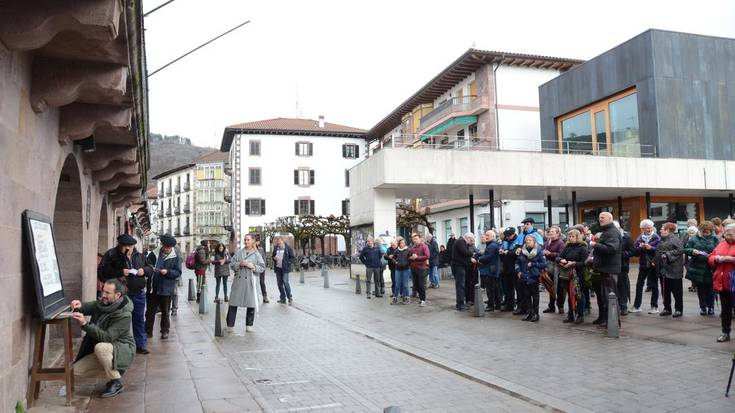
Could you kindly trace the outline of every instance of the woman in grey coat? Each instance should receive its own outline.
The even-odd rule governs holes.
[[[659,277],[663,282],[664,311],[660,313],[660,316],[665,316],[672,315],[671,298],[672,294],[674,297],[674,310],[673,317],[681,317],[683,310],[683,286],[682,282],[683,274],[683,259],[684,249],[680,240],[676,233],[677,227],[675,223],[666,222],[661,228],[661,241],[658,243],[654,257],[655,266]]]
[[[253,324],[258,305],[258,295],[256,281],[258,274],[265,271],[265,264],[263,259],[257,249],[254,236],[249,234],[244,237],[245,247],[237,251],[231,260],[230,267],[233,271],[234,275],[234,279],[232,284],[228,311],[226,319],[227,326],[231,328],[234,327],[238,307],[246,307],[246,331],[249,332],[253,331]]]

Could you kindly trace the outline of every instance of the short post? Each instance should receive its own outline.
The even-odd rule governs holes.
[[[326,288],[330,288],[329,282],[329,278],[328,269],[326,265],[327,264],[322,264],[321,270],[321,274],[323,278],[323,287]]]
[[[474,308],[474,317],[484,317],[485,313],[485,309],[483,303],[484,303],[483,296],[483,290],[479,282],[475,285]]]
[[[189,280],[188,293],[188,301],[195,301],[196,299],[196,295],[195,288],[194,279],[190,278]]]
[[[299,283],[303,284],[305,283],[305,279],[303,267],[300,267],[300,270]]]
[[[222,331],[221,308],[221,301],[222,300],[218,299],[216,300],[216,304],[215,311],[216,309],[215,320],[215,324],[214,333],[216,337],[222,337],[223,335]]]
[[[355,275],[356,279],[356,283],[355,294],[361,294],[361,285],[360,276],[359,272],[356,272]]]
[[[608,337],[613,338],[619,338],[619,312],[618,299],[614,292],[610,292],[608,296],[607,319],[607,333]]]
[[[207,314],[208,312],[208,302],[207,285],[203,284],[201,288],[199,307],[199,314]]]

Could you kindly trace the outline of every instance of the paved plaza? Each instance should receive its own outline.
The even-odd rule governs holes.
[[[307,273],[304,285],[299,283],[298,272],[291,277],[295,304],[289,306],[276,303],[277,291],[272,273],[267,277],[271,303],[261,306],[253,334],[244,332],[244,312],[233,331],[220,338],[214,338],[214,303],[207,314],[199,316],[196,304],[186,302],[186,282],[180,293],[180,309],[168,341],[161,341],[158,332],[150,343],[151,355],[138,357],[124,378],[125,392],[111,400],[98,399],[103,382],[80,381],[73,408],[64,408],[57,386],[48,386],[36,411],[215,412],[265,411],[270,412],[378,412],[390,406],[398,406],[402,412],[457,412],[464,411],[511,412],[556,411],[575,412],[735,412],[735,401],[723,397],[734,344],[714,344],[719,319],[698,316],[695,293],[686,293],[685,317],[678,320],[640,313],[624,318],[621,339],[606,338],[603,331],[589,324],[578,326],[563,325],[559,314],[543,314],[540,323],[524,323],[508,313],[492,313],[480,318],[453,310],[453,280],[444,280],[440,288],[428,290],[428,307],[389,305],[389,298],[367,300],[354,292],[355,285],[344,269],[330,271],[330,289],[323,288],[323,278],[316,272]],[[215,279],[209,278],[210,302]]]

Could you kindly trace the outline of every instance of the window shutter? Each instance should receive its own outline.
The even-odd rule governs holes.
[[[347,157],[346,150],[346,144],[343,144],[342,147],[342,154],[343,158],[346,158]]]
[[[310,141],[308,144],[308,155],[311,156],[313,155],[313,145]]]
[[[294,171],[294,185],[298,185],[299,183],[299,172],[296,168]]]
[[[354,152],[356,160],[358,157],[359,159],[359,145],[355,145],[354,148]]]
[[[315,215],[315,201],[313,200],[309,200],[309,214],[314,215]]]
[[[350,186],[350,181],[349,170],[345,170],[345,186],[348,187]]]
[[[295,155],[299,156],[299,144],[297,141],[295,144]]]
[[[314,170],[310,170],[309,173],[309,183],[310,185],[314,185],[315,183],[315,172]]]
[[[267,202],[263,199],[261,199],[260,202],[261,211],[261,215],[265,215],[266,213],[265,206],[265,202]]]
[[[294,200],[294,215],[299,215],[299,200]]]
[[[346,201],[342,199],[341,204],[342,215],[347,215],[346,212]]]
[[[251,200],[247,199],[245,201],[245,215],[250,215],[250,201]]]

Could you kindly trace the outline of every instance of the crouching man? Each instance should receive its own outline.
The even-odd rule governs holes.
[[[123,390],[123,385],[120,379],[125,370],[130,367],[133,361],[135,349],[135,343],[131,329],[132,319],[133,303],[126,294],[126,287],[117,279],[106,280],[103,288],[101,298],[97,301],[82,303],[78,300],[71,301],[72,317],[80,323],[82,330],[86,333],[74,364],[74,372],[77,377],[108,377],[105,391],[101,394],[102,398],[114,397]],[[89,322],[84,316],[91,316]]]

